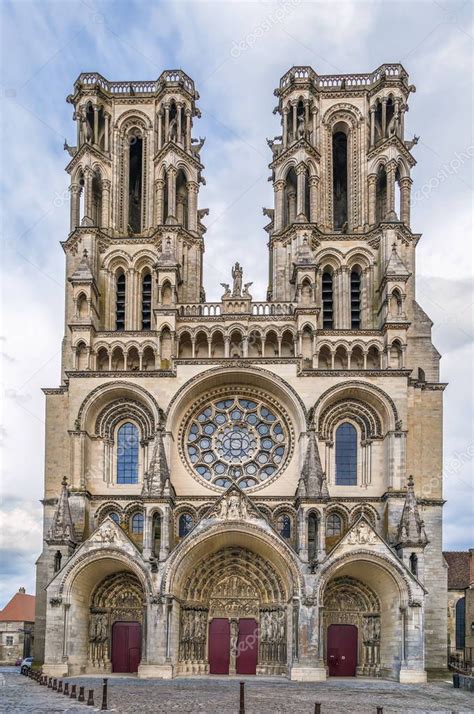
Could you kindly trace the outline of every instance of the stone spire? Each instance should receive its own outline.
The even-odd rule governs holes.
[[[424,527],[424,523],[420,515],[417,500],[414,491],[414,481],[412,476],[409,476],[407,486],[405,501],[398,529],[397,538],[399,547],[424,547],[428,541]]]
[[[328,497],[329,493],[327,485],[326,477],[322,469],[314,427],[309,427],[309,433],[308,444],[299,482],[296,494],[299,497]]]
[[[170,475],[162,436],[163,428],[159,426],[156,433],[154,446],[151,460],[146,474],[145,474],[142,492],[142,496],[148,497],[168,495],[172,495],[172,488],[170,480]]]
[[[87,249],[84,249],[82,257],[76,269],[72,275],[70,279],[71,282],[87,282],[93,280],[93,276],[88,256],[88,252]]]
[[[62,481],[62,487],[50,528],[48,532],[47,543],[74,545],[77,541],[72,518],[69,506],[69,494],[67,486],[67,480],[65,476]]]
[[[389,259],[386,266],[385,273],[385,277],[395,277],[393,276],[404,278],[409,277],[410,273],[403,262],[398,254],[395,242],[392,246],[392,251]]]

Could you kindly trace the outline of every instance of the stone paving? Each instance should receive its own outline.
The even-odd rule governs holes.
[[[124,713],[134,712],[147,714],[153,712],[191,714],[202,712],[209,714],[239,714],[239,680],[246,680],[246,714],[313,714],[315,702],[321,702],[321,714],[376,714],[377,705],[383,707],[383,714],[421,714],[426,712],[461,714],[474,711],[474,698],[472,694],[461,690],[454,690],[450,682],[438,682],[425,685],[401,685],[393,682],[377,680],[347,679],[330,680],[323,683],[292,683],[284,679],[211,677],[186,678],[171,680],[139,680],[134,677],[110,676],[109,681],[109,711]],[[3,668],[0,672],[0,712],[42,713],[99,711],[101,702],[101,678],[91,677],[68,678],[67,681],[95,690],[95,707],[89,707],[80,703],[74,703],[64,695],[55,693],[22,676],[13,668]]]

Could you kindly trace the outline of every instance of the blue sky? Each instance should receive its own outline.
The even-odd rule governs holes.
[[[474,449],[472,420],[473,268],[472,237],[473,138],[472,47],[474,37],[471,1],[384,2],[305,2],[301,0],[244,2],[173,1],[159,2],[18,0],[0,3],[2,52],[1,88],[2,309],[1,350],[3,354],[2,387],[2,501],[0,510],[1,558],[0,607],[22,585],[34,593],[34,562],[40,551],[44,447],[44,398],[40,388],[59,384],[60,344],[63,332],[64,258],[58,242],[68,235],[69,213],[64,139],[76,143],[71,108],[65,101],[80,71],[97,71],[110,79],[155,79],[164,69],[182,68],[196,81],[203,118],[195,125],[195,135],[208,137],[202,153],[207,184],[200,192],[200,207],[210,207],[206,237],[205,282],[208,299],[218,298],[233,261],[240,259],[256,299],[265,299],[267,251],[262,206],[272,206],[271,184],[267,180],[270,154],[264,138],[279,134],[273,92],[282,74],[292,65],[310,65],[321,74],[371,71],[384,62],[402,62],[418,90],[411,95],[406,134],[422,137],[415,149],[413,230],[424,233],[417,252],[417,300],[434,321],[433,340],[442,354],[442,379],[450,383],[445,395],[445,549],[463,549],[474,545],[472,472]]]

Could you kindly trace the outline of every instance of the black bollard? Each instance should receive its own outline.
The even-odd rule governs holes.
[[[48,682],[48,688],[52,688],[52,679],[53,678],[49,677]]]
[[[76,685],[72,683],[71,690],[70,698],[75,699],[76,699]]]
[[[377,707],[377,714],[383,714],[383,707]]]
[[[92,706],[94,706],[94,690],[89,690],[87,705]]]
[[[239,714],[245,714],[245,682],[240,682],[240,697]]]
[[[315,703],[315,705],[314,714],[321,714],[321,703]]]
[[[58,693],[62,693],[63,691],[63,684],[62,680],[59,680],[58,685],[57,691]]]
[[[108,680],[107,678],[103,678],[102,697],[102,701],[101,710],[103,711],[108,709],[107,704],[108,684]]]
[[[55,678],[53,678],[53,683],[52,687],[53,691],[57,691],[57,679]]]
[[[85,699],[84,694],[84,686],[80,686],[79,688],[79,692],[78,701],[83,702],[84,702]]]
[[[67,681],[64,685],[64,689],[63,693],[65,696],[69,696],[69,684]]]

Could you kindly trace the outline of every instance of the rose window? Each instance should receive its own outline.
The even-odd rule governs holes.
[[[226,488],[235,481],[241,488],[249,488],[259,485],[274,477],[288,456],[288,432],[283,418],[275,408],[253,399],[238,396],[226,398],[216,399],[202,406],[190,419],[187,426],[185,440],[185,452],[194,472],[207,482],[222,488]]]

